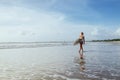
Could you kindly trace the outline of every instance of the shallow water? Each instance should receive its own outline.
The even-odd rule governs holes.
[[[79,59],[79,54],[78,52],[79,46],[74,46],[70,43],[26,43],[5,43],[1,44],[0,49],[0,80],[120,80],[120,76],[119,78],[120,72],[120,63],[119,65],[120,57],[120,43],[104,42],[87,42],[85,46],[84,47],[85,51],[84,52],[84,59]],[[83,61],[82,62],[82,63],[79,62]]]

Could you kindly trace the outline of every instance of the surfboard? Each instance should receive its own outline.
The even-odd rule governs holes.
[[[75,39],[74,45],[76,45],[80,43],[79,39],[77,39],[76,41]]]

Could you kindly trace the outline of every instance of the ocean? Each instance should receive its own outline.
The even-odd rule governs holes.
[[[4,43],[0,43],[0,80],[120,80],[120,62],[120,42],[86,42],[86,44],[84,46],[84,59],[82,59],[82,63],[80,63],[81,61],[81,59],[79,59],[79,52],[78,54],[79,49],[79,45],[74,46],[72,42],[5,42]]]

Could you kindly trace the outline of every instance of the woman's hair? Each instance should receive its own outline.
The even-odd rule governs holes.
[[[83,34],[85,33],[81,32],[82,35],[85,35]]]

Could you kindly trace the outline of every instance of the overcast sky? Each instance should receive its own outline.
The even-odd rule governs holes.
[[[14,42],[23,41],[21,42],[28,41],[59,41],[63,40],[64,41],[71,41],[76,40],[79,36],[80,32],[84,32],[86,39],[86,40],[101,39],[105,39],[120,38],[120,1],[118,0],[0,0],[0,42]]]

